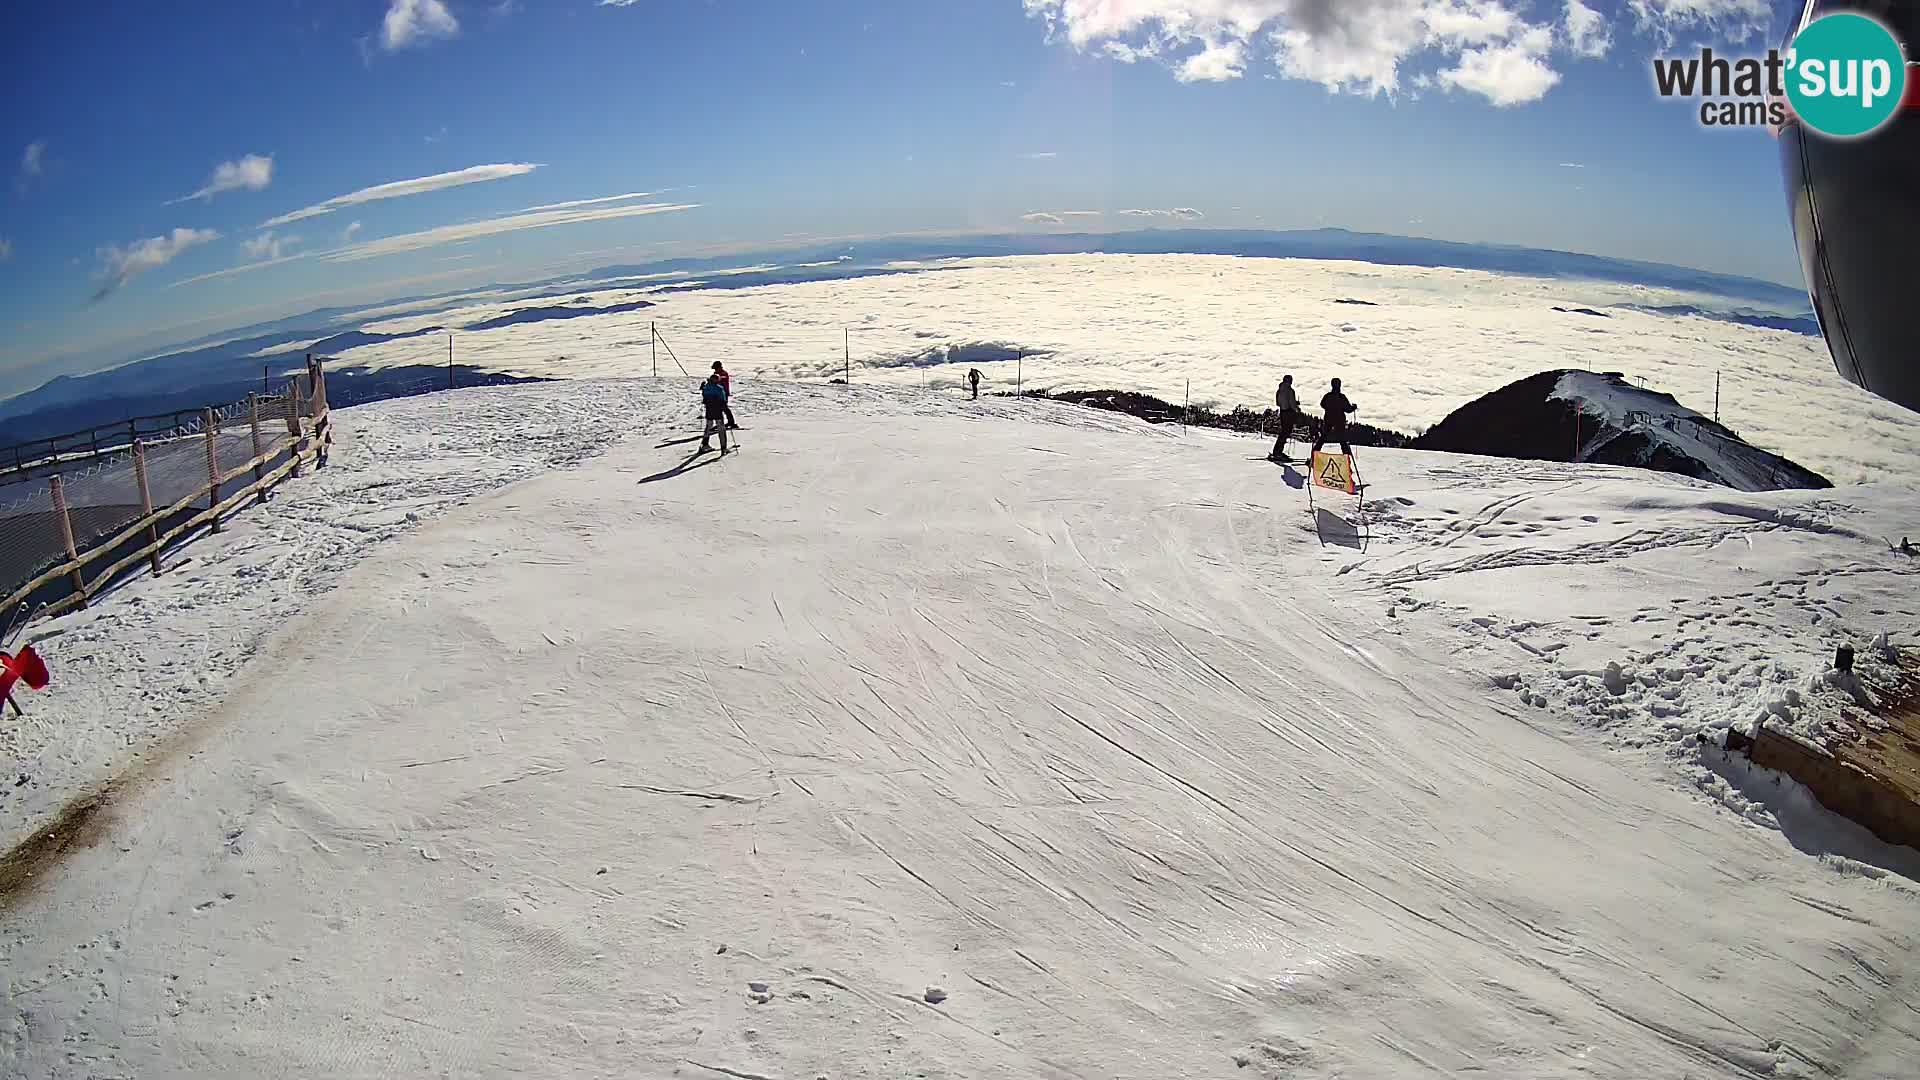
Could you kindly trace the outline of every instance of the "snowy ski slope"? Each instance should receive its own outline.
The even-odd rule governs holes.
[[[91,836],[0,908],[8,1005],[0,1030],[0,1073],[29,1076],[1332,1077],[1897,1077],[1920,1059],[1920,865],[1694,740],[1767,708],[1813,736],[1847,719],[1812,686],[1835,634],[1914,640],[1920,588],[1879,536],[1920,511],[1912,486],[1748,495],[1630,470],[1377,450],[1363,458],[1373,518],[1365,544],[1338,496],[1318,520],[1262,440],[1165,428],[1053,403],[839,387],[742,386],[743,453],[691,460],[691,386],[677,379],[469,390],[342,411],[335,465],[193,549],[189,566],[37,631],[57,681],[9,740],[35,781],[0,804],[10,839],[103,776],[125,777]]]

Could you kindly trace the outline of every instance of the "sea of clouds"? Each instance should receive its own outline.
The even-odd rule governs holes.
[[[490,300],[432,314],[404,314],[365,325],[368,331],[395,333],[439,325],[452,329],[458,363],[514,374],[569,378],[646,375],[653,371],[652,322],[667,346],[656,353],[661,375],[697,374],[721,359],[734,375],[739,408],[750,412],[754,379],[821,380],[840,377],[846,356],[857,383],[956,386],[969,367],[981,368],[991,390],[1117,388],[1222,406],[1270,406],[1278,377],[1290,372],[1309,403],[1338,375],[1367,422],[1413,433],[1431,426],[1459,405],[1519,378],[1556,366],[1618,371],[1711,416],[1718,373],[1721,420],[1756,445],[1779,452],[1843,484],[1920,474],[1920,416],[1875,398],[1839,378],[1819,337],[1702,318],[1637,311],[1625,305],[1729,307],[1717,298],[1621,284],[1355,262],[1203,255],[1085,255],[969,259],[896,267],[910,272],[836,280],[715,289],[687,280],[586,284],[557,300]],[[445,362],[446,339],[428,336],[365,346],[342,353],[342,363],[375,367]],[[640,310],[464,332],[459,330],[538,303],[605,307],[643,299],[656,305]]]

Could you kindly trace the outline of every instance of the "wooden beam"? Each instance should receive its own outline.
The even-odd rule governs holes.
[[[143,507],[142,522],[146,525],[151,540],[157,540],[158,536],[146,463],[144,444],[136,439],[133,445],[133,460],[138,488]],[[156,575],[163,571],[157,549],[151,556],[151,570]],[[138,529],[141,523],[136,523],[126,536]]]
[[[218,416],[213,408],[204,409],[203,420],[207,469],[209,481],[209,493],[210,509],[219,504],[221,475],[219,465],[217,443],[219,431]],[[218,533],[221,527],[217,516],[212,520],[211,527],[213,532]]]
[[[78,564],[78,553],[68,506],[65,497],[62,477],[57,474],[49,478],[52,508],[55,516],[61,538],[68,555],[71,568],[71,582],[76,594],[81,596],[84,603],[84,578]]]

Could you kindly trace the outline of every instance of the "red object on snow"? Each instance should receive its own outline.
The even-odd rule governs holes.
[[[0,651],[0,699],[9,693],[16,682],[24,682],[29,688],[37,690],[45,687],[50,682],[50,674],[44,661],[30,644],[13,657]]]

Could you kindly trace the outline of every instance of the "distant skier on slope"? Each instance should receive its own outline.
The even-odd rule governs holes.
[[[977,400],[979,393],[979,386],[981,379],[981,374],[977,368],[971,368],[968,373],[967,378],[970,385],[973,400]]]
[[[1276,391],[1276,407],[1279,413],[1280,431],[1273,450],[1269,456],[1270,460],[1285,463],[1291,460],[1285,451],[1298,416],[1298,399],[1290,374],[1284,376]]]
[[[1320,401],[1323,417],[1318,435],[1313,445],[1313,452],[1319,453],[1327,441],[1337,442],[1343,453],[1350,456],[1352,452],[1347,437],[1348,415],[1356,411],[1356,406],[1348,400],[1342,392],[1340,378],[1332,378],[1330,391]]]
[[[738,426],[730,407],[731,389],[730,375],[719,360],[712,363],[712,370],[719,379],[727,395],[727,402],[724,407],[725,421],[728,428],[737,430]]]
[[[700,446],[700,452],[709,452],[713,449],[709,440],[717,430],[720,440],[720,451],[723,456],[730,451],[727,422],[728,392],[720,374],[713,374],[701,387],[705,418],[705,425]]]

